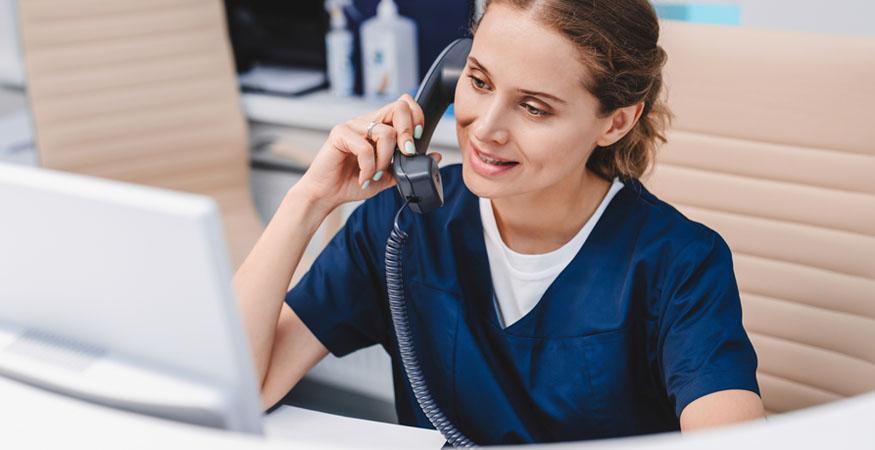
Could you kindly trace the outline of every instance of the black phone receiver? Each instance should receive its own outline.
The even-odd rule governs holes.
[[[429,70],[420,87],[415,100],[423,110],[425,121],[421,138],[416,141],[416,155],[406,157],[396,146],[393,162],[393,169],[398,189],[406,203],[398,211],[386,245],[386,282],[389,307],[404,371],[417,402],[430,423],[442,434],[453,447],[474,447],[474,443],[455,427],[435,403],[429,390],[415,350],[407,314],[402,273],[402,253],[408,235],[399,226],[399,217],[405,206],[422,215],[443,205],[443,188],[437,163],[426,153],[433,133],[445,110],[454,100],[455,88],[465,66],[472,44],[472,39],[458,39],[449,45],[438,57]]]
[[[463,72],[472,44],[470,37],[456,40],[447,46],[436,59],[419,87],[415,100],[423,110],[425,121],[421,138],[415,141],[416,155],[406,156],[396,147],[393,162],[393,169],[398,189],[403,198],[409,201],[409,207],[415,212],[424,214],[443,205],[443,190],[438,164],[426,152],[435,129],[443,114],[454,99],[456,85]]]

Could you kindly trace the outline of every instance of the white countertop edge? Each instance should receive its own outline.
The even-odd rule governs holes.
[[[380,108],[383,104],[373,102],[359,98],[340,98],[323,91],[298,97],[284,97],[272,95],[249,93],[240,94],[244,113],[249,120],[256,122],[300,128],[329,131],[336,125],[355,117]],[[453,148],[458,148],[454,121],[447,116],[438,124],[432,139],[432,145]]]

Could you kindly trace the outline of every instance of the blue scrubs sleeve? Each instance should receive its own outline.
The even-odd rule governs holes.
[[[388,189],[359,206],[316,259],[310,269],[294,287],[287,293],[285,301],[323,345],[334,355],[339,357],[374,344],[387,342],[387,307],[384,283],[384,251],[394,210],[394,189]]]
[[[665,307],[660,321],[658,354],[660,358],[668,397],[673,403],[678,418],[688,404],[705,395],[726,389],[741,389],[759,393],[756,377],[757,357],[750,341],[742,325],[741,305],[729,248],[720,236],[709,230],[709,237],[689,243],[675,258],[667,274],[667,280],[663,288],[661,302]]]

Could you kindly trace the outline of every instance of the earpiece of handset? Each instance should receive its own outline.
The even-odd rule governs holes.
[[[455,88],[465,66],[472,42],[468,37],[455,41],[446,47],[433,63],[418,89],[416,100],[422,109],[426,120],[421,138],[415,141],[416,155],[406,157],[396,148],[393,163],[393,170],[399,192],[409,203],[410,209],[422,215],[443,205],[443,188],[437,163],[426,153],[436,126],[445,111],[454,100]]]

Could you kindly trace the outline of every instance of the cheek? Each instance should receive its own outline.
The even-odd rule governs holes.
[[[464,79],[461,79],[456,88],[453,107],[457,123],[460,127],[465,127],[471,124],[476,117],[475,104],[476,99],[474,93],[470,92],[470,89],[466,89],[464,85]]]
[[[585,164],[593,149],[591,136],[579,126],[560,125],[558,126],[533,126],[518,130],[514,136],[530,163],[537,167],[550,168],[557,168],[561,171],[566,170],[572,170]]]

